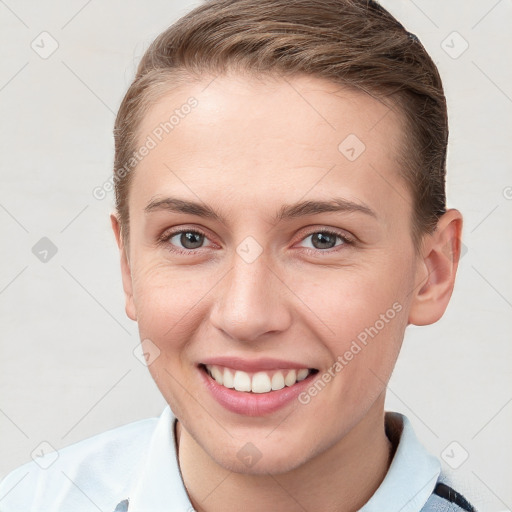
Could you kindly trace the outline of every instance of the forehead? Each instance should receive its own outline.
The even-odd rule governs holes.
[[[391,203],[402,202],[408,191],[399,177],[396,156],[402,135],[400,117],[380,101],[359,91],[355,91],[321,79],[301,76],[263,80],[237,75],[227,75],[181,86],[160,98],[147,112],[139,127],[138,148],[150,139],[152,148],[137,166],[132,187],[138,197],[148,199],[156,194],[164,194],[177,185],[187,193],[195,191],[219,201],[219,192],[239,191],[257,200],[265,197],[267,204],[286,195],[302,196],[310,190],[324,196],[335,188],[350,198],[372,203],[378,209],[389,209]]]

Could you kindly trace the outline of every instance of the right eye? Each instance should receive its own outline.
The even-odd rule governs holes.
[[[194,254],[196,250],[202,248],[204,242],[208,239],[204,233],[195,229],[182,229],[169,232],[169,231],[163,234],[159,239],[159,243],[165,246],[172,252],[183,254]]]

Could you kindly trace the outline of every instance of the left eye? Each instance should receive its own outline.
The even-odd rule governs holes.
[[[311,239],[308,246],[305,247],[321,250],[324,249],[330,249],[336,246],[344,244],[349,242],[346,238],[339,234],[334,232],[321,231],[312,233],[303,239],[303,242],[309,239]],[[341,242],[337,243],[337,238]]]

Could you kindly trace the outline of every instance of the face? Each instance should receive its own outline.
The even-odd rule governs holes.
[[[156,143],[137,166],[129,195],[130,237],[128,260],[123,271],[128,315],[136,321],[150,357],[149,371],[186,432],[220,465],[239,472],[281,472],[292,469],[352,437],[382,416],[384,391],[399,351],[408,319],[417,266],[411,235],[412,196],[400,179],[395,158],[401,134],[400,118],[372,97],[317,79],[305,77],[264,82],[232,75],[190,85],[168,94],[149,110],[139,129],[140,147],[150,138]],[[244,461],[244,449],[262,455],[258,464],[251,466]],[[180,114],[167,134],[161,127],[175,110]],[[196,98],[192,108],[182,108],[190,97]]]

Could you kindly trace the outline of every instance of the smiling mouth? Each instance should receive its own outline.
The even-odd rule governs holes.
[[[220,385],[226,388],[242,392],[259,394],[268,393],[282,389],[286,387],[291,387],[319,371],[312,368],[290,369],[280,369],[267,371],[247,372],[218,365],[209,365],[201,364],[200,367],[214,380]]]

